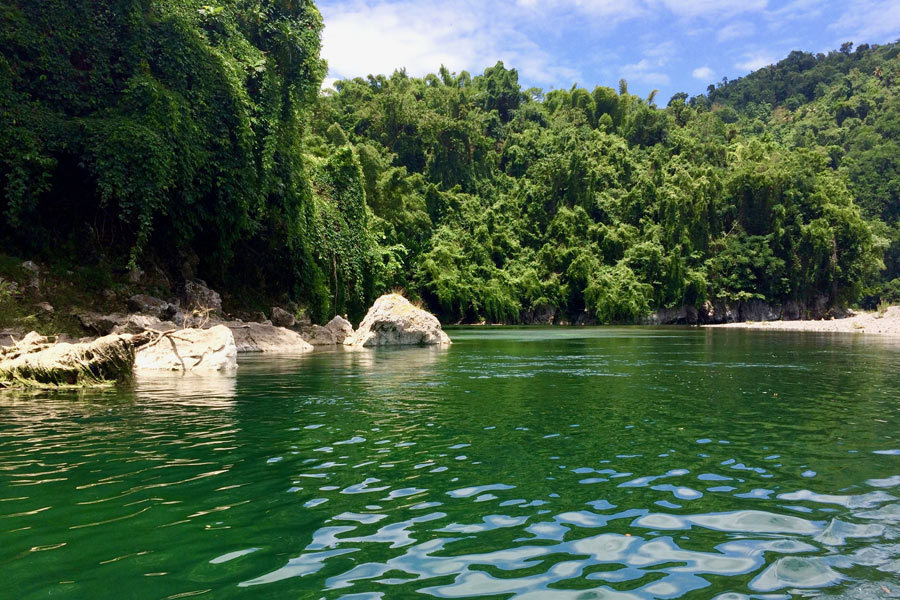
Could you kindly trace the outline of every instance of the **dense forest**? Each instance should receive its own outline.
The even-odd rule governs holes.
[[[333,90],[320,91],[327,66],[319,56],[322,19],[311,1],[223,0],[213,7],[194,0],[11,0],[0,9],[0,253],[55,263],[100,265],[114,273],[135,269],[166,273],[168,282],[200,277],[225,293],[233,308],[290,300],[319,320],[340,312],[358,316],[378,294],[401,287],[447,321],[531,322],[536,320],[634,322],[663,307],[716,306],[759,300],[775,305],[840,306],[900,300],[900,44],[845,46],[824,56],[795,52],[776,65],[710,87],[705,95],[677,94],[665,104],[629,93],[627,85],[559,90],[522,89],[516,70],[499,63],[476,76],[445,69],[419,79],[400,71],[337,82]]]

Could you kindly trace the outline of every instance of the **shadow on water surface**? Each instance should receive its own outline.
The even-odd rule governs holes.
[[[0,397],[0,558],[19,597],[113,598],[109,581],[143,581],[129,592],[133,598],[217,597],[402,598],[689,598],[900,597],[900,414],[900,355],[895,344],[790,334],[666,328],[592,328],[548,329],[453,328],[451,348],[320,352],[293,358],[248,357],[233,378],[198,380],[157,378],[137,381],[128,391]]]

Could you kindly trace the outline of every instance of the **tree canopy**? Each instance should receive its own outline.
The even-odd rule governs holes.
[[[339,311],[358,315],[378,293],[401,287],[448,320],[519,322],[548,309],[567,321],[635,322],[657,308],[753,300],[805,303],[824,297],[832,305],[900,298],[900,168],[899,46],[843,48],[826,56],[794,52],[782,62],[694,97],[678,93],[661,109],[653,93],[646,99],[630,94],[627,86],[555,90],[521,89],[517,71],[499,63],[474,76],[440,67],[436,74],[413,78],[404,71],[339,81],[334,90],[319,92],[327,67],[319,55],[322,18],[310,0],[221,0],[215,6],[192,0],[11,0],[0,8],[0,251],[57,259],[64,255],[117,268],[154,268],[178,278],[203,277],[236,299],[289,298],[320,319]]]

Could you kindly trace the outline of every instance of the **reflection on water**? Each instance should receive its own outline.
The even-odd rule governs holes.
[[[155,400],[161,403],[173,401],[182,406],[198,406],[225,409],[233,407],[237,388],[237,378],[235,372],[220,373],[216,372],[209,373],[197,371],[188,373],[168,372],[143,372],[136,375],[133,387],[135,395],[147,401]]]
[[[251,358],[232,376],[139,378],[129,390],[68,394],[0,395],[0,554],[10,598],[120,598],[120,582],[141,582],[128,590],[128,597],[305,598],[660,598],[773,599],[811,597],[860,599],[900,597],[900,356],[893,344],[856,339],[752,332],[669,329],[482,329],[455,330],[452,348],[319,352],[289,359]]]

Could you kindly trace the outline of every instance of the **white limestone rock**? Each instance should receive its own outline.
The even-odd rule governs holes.
[[[353,328],[351,323],[340,316],[336,316],[324,326],[312,325],[304,335],[304,339],[314,346],[320,346],[339,345],[343,344],[347,337],[353,334]]]
[[[234,337],[230,329],[225,326],[220,325],[207,329],[185,329],[171,333],[153,343],[138,348],[135,357],[134,371],[150,370],[179,371],[187,372],[198,371],[223,371],[232,370],[237,367],[237,350]]]
[[[313,346],[306,342],[298,333],[282,327],[277,327],[270,324],[256,323],[230,322],[226,324],[230,328],[235,340],[238,353],[271,353],[294,354],[309,352],[313,350]]]
[[[344,345],[354,347],[367,347],[391,345],[446,345],[452,343],[448,335],[443,332],[439,320],[429,312],[416,307],[403,297],[397,294],[388,294],[377,299],[356,331],[344,340]]]

